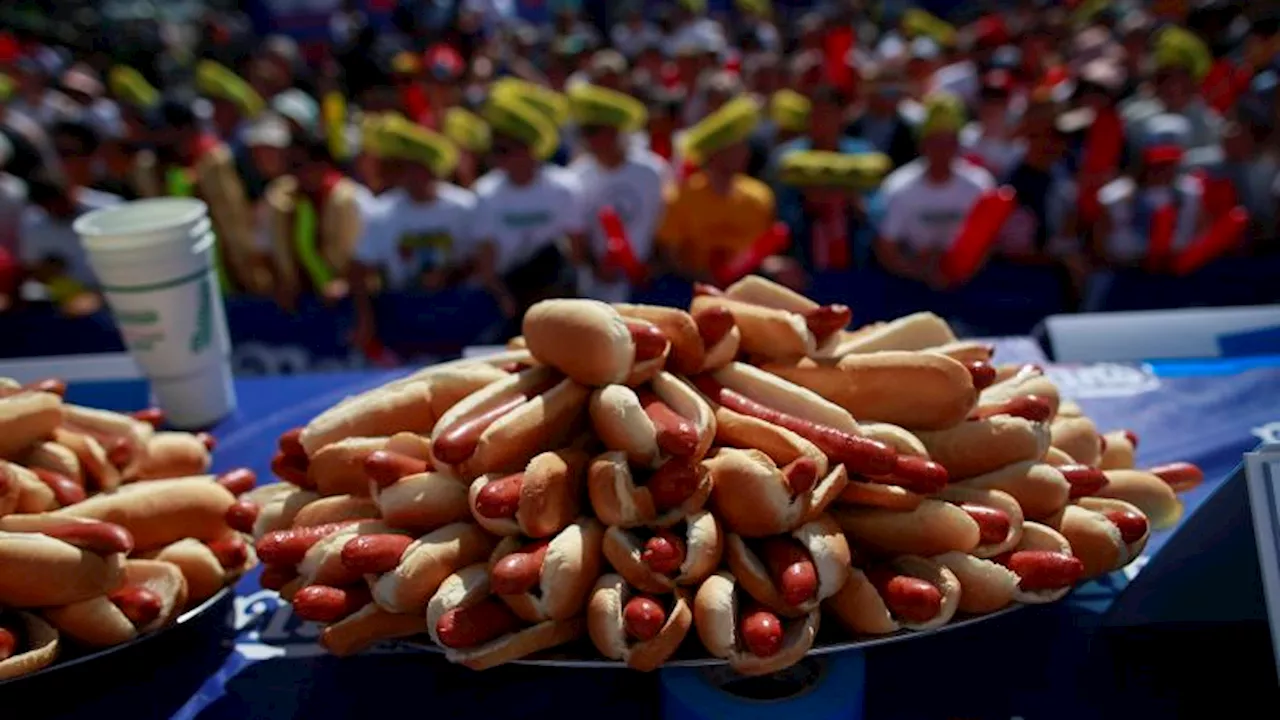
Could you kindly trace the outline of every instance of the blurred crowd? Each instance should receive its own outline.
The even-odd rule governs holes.
[[[783,21],[767,0],[740,1],[720,15],[694,0],[640,5],[610,3],[606,18],[584,16],[575,1],[552,1],[554,23],[536,27],[513,18],[503,2],[401,2],[390,26],[377,26],[352,2],[331,17],[329,43],[305,49],[286,36],[255,37],[233,13],[209,14],[196,31],[135,47],[124,38],[68,38],[3,28],[0,46],[0,306],[47,300],[72,315],[101,308],[97,284],[71,225],[81,214],[127,200],[177,195],[205,200],[216,232],[218,272],[225,293],[269,296],[288,309],[307,293],[356,303],[359,340],[375,337],[371,297],[383,291],[432,291],[466,282],[485,288],[509,318],[542,297],[577,294],[615,301],[662,274],[713,282],[736,270],[757,270],[801,289],[810,273],[873,266],[937,290],[963,282],[941,262],[979,204],[1003,185],[1017,194],[985,260],[1057,267],[1076,289],[1097,269],[1131,265],[1167,273],[1171,259],[1229,214],[1247,219],[1248,231],[1226,251],[1237,254],[1275,252],[1280,144],[1280,23],[1261,3],[1010,0],[964,22],[951,22],[904,2],[828,1]]]

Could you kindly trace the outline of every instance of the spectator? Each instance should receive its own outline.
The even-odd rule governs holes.
[[[1113,60],[1102,58],[1086,63],[1080,70],[1075,93],[1077,109],[1060,117],[1057,126],[1076,138],[1068,144],[1075,171],[1077,230],[1089,233],[1101,210],[1097,200],[1098,189],[1113,179],[1128,162],[1125,156],[1125,127],[1116,105],[1118,94],[1125,83],[1123,71]]]
[[[295,309],[302,294],[320,297],[329,302],[340,300],[348,294],[347,274],[351,260],[363,231],[364,216],[374,207],[372,196],[367,189],[342,173],[331,159],[325,140],[314,136],[300,136],[292,146],[289,160],[295,174],[278,178],[266,189],[266,200],[270,205],[275,277],[274,289],[277,302],[286,309]]]
[[[54,107],[50,104],[49,71],[40,61],[32,57],[23,57],[14,66],[15,94],[8,102],[8,111],[15,115],[20,115],[41,126],[46,127],[57,120]]]
[[[691,158],[700,162],[701,169],[675,188],[668,199],[666,213],[658,234],[659,242],[675,272],[696,280],[709,280],[714,270],[748,248],[771,227],[775,219],[775,197],[766,184],[743,174],[749,155],[747,140],[759,121],[760,109],[752,99],[740,96],[689,130],[684,145]]]
[[[84,64],[77,64],[66,71],[60,79],[60,91],[76,105],[71,114],[83,117],[94,129],[101,138],[119,137],[123,132],[123,122],[118,105],[113,101],[105,96],[105,89],[96,71]]]
[[[479,176],[481,159],[489,152],[491,140],[490,128],[484,120],[465,108],[455,106],[448,108],[444,115],[443,132],[446,136],[459,150],[459,159],[455,174],[455,182],[464,187],[471,187]]]
[[[625,11],[625,19],[611,27],[610,36],[614,48],[625,56],[634,60],[647,50],[656,46],[661,39],[661,33],[655,25],[646,20],[641,5],[633,1]]]
[[[1188,150],[1194,158],[1199,149],[1219,146],[1221,139],[1222,120],[1200,97],[1199,84],[1209,69],[1211,58],[1207,46],[1191,32],[1175,26],[1167,26],[1156,36],[1155,57],[1156,69],[1154,98],[1135,100],[1127,105],[1126,114],[1131,130],[1131,139],[1141,147],[1149,144],[1144,135],[1153,132],[1145,126],[1149,120],[1166,113],[1177,114],[1187,119],[1189,125]]]
[[[135,157],[134,184],[141,197],[171,196],[200,198],[206,203],[218,242],[220,279],[226,292],[266,293],[270,282],[265,268],[254,265],[252,261],[252,215],[242,180],[237,171],[231,150],[222,139],[202,129],[200,120],[188,99],[177,97],[163,101],[158,111],[158,126],[152,132],[157,147],[154,152],[142,151]]]
[[[289,174],[289,150],[292,140],[287,123],[273,112],[265,111],[258,116],[246,130],[244,137],[249,159],[253,167],[253,176],[263,183],[261,192],[249,195],[253,204],[255,264],[264,267],[270,267],[272,262],[272,238],[270,204],[265,199],[266,187],[278,179]]]
[[[508,333],[517,334],[522,312],[540,299],[571,294],[573,280],[570,266],[562,253],[560,243],[581,246],[584,231],[581,187],[571,173],[544,163],[557,145],[557,130],[547,117],[515,95],[494,92],[483,112],[493,131],[492,156],[497,168],[477,181],[476,272],[482,285],[495,297],[504,316],[509,320]]]
[[[1018,262],[1041,264],[1050,262],[1055,258],[1070,258],[1076,263],[1080,254],[1079,244],[1071,240],[1075,224],[1068,224],[1075,208],[1070,205],[1076,189],[1065,162],[1066,136],[1058,127],[1059,106],[1053,99],[1050,91],[1042,88],[1033,92],[1018,128],[1018,134],[1023,143],[1022,152],[1005,177],[1007,184],[1015,190],[1018,206],[1000,235],[998,253],[1004,257]]]
[[[920,159],[903,166],[886,178],[883,184],[886,212],[875,247],[876,257],[884,269],[896,275],[925,283],[935,288],[944,288],[948,284],[941,274],[939,265],[942,255],[951,246],[968,214],[981,194],[995,185],[988,172],[958,157],[958,134],[964,123],[963,103],[953,95],[940,93],[926,97],[924,105],[925,116],[920,129]]]
[[[92,126],[82,121],[59,121],[50,130],[68,181],[66,186],[37,181],[30,185],[30,206],[22,219],[19,242],[21,261],[29,277],[44,287],[48,298],[65,314],[76,316],[92,314],[102,307],[102,301],[96,290],[98,285],[78,237],[72,228],[74,220],[85,213],[120,203],[119,197],[91,189],[94,164],[101,146],[100,136]]]
[[[1232,121],[1225,124],[1221,162],[1207,164],[1199,173],[1203,185],[1206,222],[1212,223],[1234,207],[1241,206],[1248,211],[1251,221],[1249,236],[1255,245],[1264,246],[1274,237],[1276,199],[1271,192],[1277,177],[1276,159],[1261,152],[1257,129],[1243,122]]]
[[[1181,171],[1186,146],[1193,135],[1191,123],[1183,115],[1163,114],[1149,120],[1142,138],[1144,143],[1139,160],[1131,176],[1123,176],[1103,187],[1098,195],[1104,209],[1096,239],[1095,254],[1110,266],[1130,266],[1145,265],[1150,269],[1164,269],[1173,253],[1186,247],[1198,234],[1201,224],[1201,188],[1199,183]],[[1171,236],[1161,238],[1157,214],[1173,211],[1175,219]]]
[[[777,174],[781,187],[779,193],[779,212],[793,232],[793,249],[806,269],[825,271],[850,269],[854,263],[854,241],[865,226],[864,200],[860,194],[878,186],[889,167],[888,157],[878,153],[847,154],[828,151],[799,150],[782,156]]]
[[[367,221],[348,274],[356,311],[355,343],[364,348],[377,337],[371,296],[373,273],[380,271],[385,289],[400,291],[436,291],[465,276],[472,253],[472,230],[477,202],[474,193],[444,181],[452,174],[457,161],[457,150],[445,137],[399,118],[392,118],[381,127],[378,142],[383,163],[399,166],[390,175],[396,179],[396,186],[380,196],[377,211]]]
[[[961,143],[967,158],[986,169],[996,178],[1005,178],[1019,160],[1024,150],[1023,145],[1015,136],[1018,120],[1011,105],[1013,94],[1013,78],[1007,71],[990,71],[983,78],[975,121],[967,125],[961,132]]]
[[[233,150],[243,147],[242,136],[249,122],[264,110],[264,101],[248,83],[225,66],[206,59],[197,65],[195,82],[197,90],[212,106],[212,125],[215,133],[226,140]]]
[[[888,155],[894,167],[901,167],[917,156],[916,145],[912,130],[898,109],[906,94],[905,76],[893,65],[873,65],[864,70],[863,81],[867,94],[867,101],[861,114],[851,123],[848,132],[852,136],[862,138],[870,143],[875,150]]]
[[[654,236],[664,208],[663,187],[671,181],[671,170],[664,160],[650,151],[633,146],[626,137],[646,125],[645,107],[638,100],[602,87],[582,85],[569,90],[571,112],[587,151],[568,168],[575,174],[583,192],[582,207],[585,213],[583,224],[589,230],[583,238],[585,245],[575,248],[574,259],[578,269],[578,292],[586,296],[611,302],[626,302],[631,289],[621,268],[606,261],[607,239],[598,218],[603,207],[611,206],[621,220],[634,255],[639,262],[648,263],[652,258]]]

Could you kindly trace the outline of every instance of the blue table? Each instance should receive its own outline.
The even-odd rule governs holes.
[[[1250,537],[1205,545],[1206,562],[1228,552],[1238,588],[1203,588],[1205,619],[1230,623],[1111,628],[1107,613],[1129,580],[1118,574],[1080,589],[1066,603],[1022,610],[972,627],[868,651],[868,718],[1045,718],[1206,716],[1187,708],[1221,710],[1223,702],[1252,700],[1276,687]],[[133,663],[94,671],[96,685],[57,698],[69,717],[114,717],[126,706],[130,717],[218,718],[315,718],[403,716],[408,708],[443,717],[574,717],[585,707],[604,718],[654,717],[659,711],[659,676],[617,671],[564,671],[510,666],[478,675],[437,658],[396,649],[345,660],[324,656],[314,644],[316,629],[295,619],[273,594],[257,588],[256,573],[241,582],[229,611],[235,634],[218,641],[191,639],[162,655],[148,654]],[[1186,458],[1204,466],[1210,481],[1186,497],[1189,518],[1216,491],[1263,429],[1280,419],[1280,358],[1241,362],[1055,367],[1050,371],[1104,428],[1129,427],[1141,434],[1140,461],[1146,465]],[[277,436],[340,399],[402,374],[398,371],[245,379],[238,382],[241,410],[217,429],[216,470],[248,465],[265,477]],[[1245,611],[1223,619],[1214,612],[1217,593],[1235,594]],[[1148,550],[1157,554],[1171,535],[1154,536]],[[144,692],[148,708],[135,710]]]

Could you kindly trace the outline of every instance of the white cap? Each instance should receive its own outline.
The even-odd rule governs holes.
[[[1191,126],[1189,120],[1183,116],[1170,113],[1163,113],[1152,117],[1146,121],[1144,128],[1145,146],[1164,145],[1177,145],[1184,148],[1188,146],[1191,133]]]
[[[251,147],[288,148],[292,140],[288,124],[281,115],[271,112],[265,112],[248,127],[245,134],[245,143]]]

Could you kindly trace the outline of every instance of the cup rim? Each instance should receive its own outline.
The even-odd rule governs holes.
[[[95,210],[76,219],[73,224],[73,229],[83,240],[117,239],[128,245],[146,244],[166,239],[165,235],[177,229],[192,227],[208,214],[207,205],[199,199],[166,197],[145,199]]]

